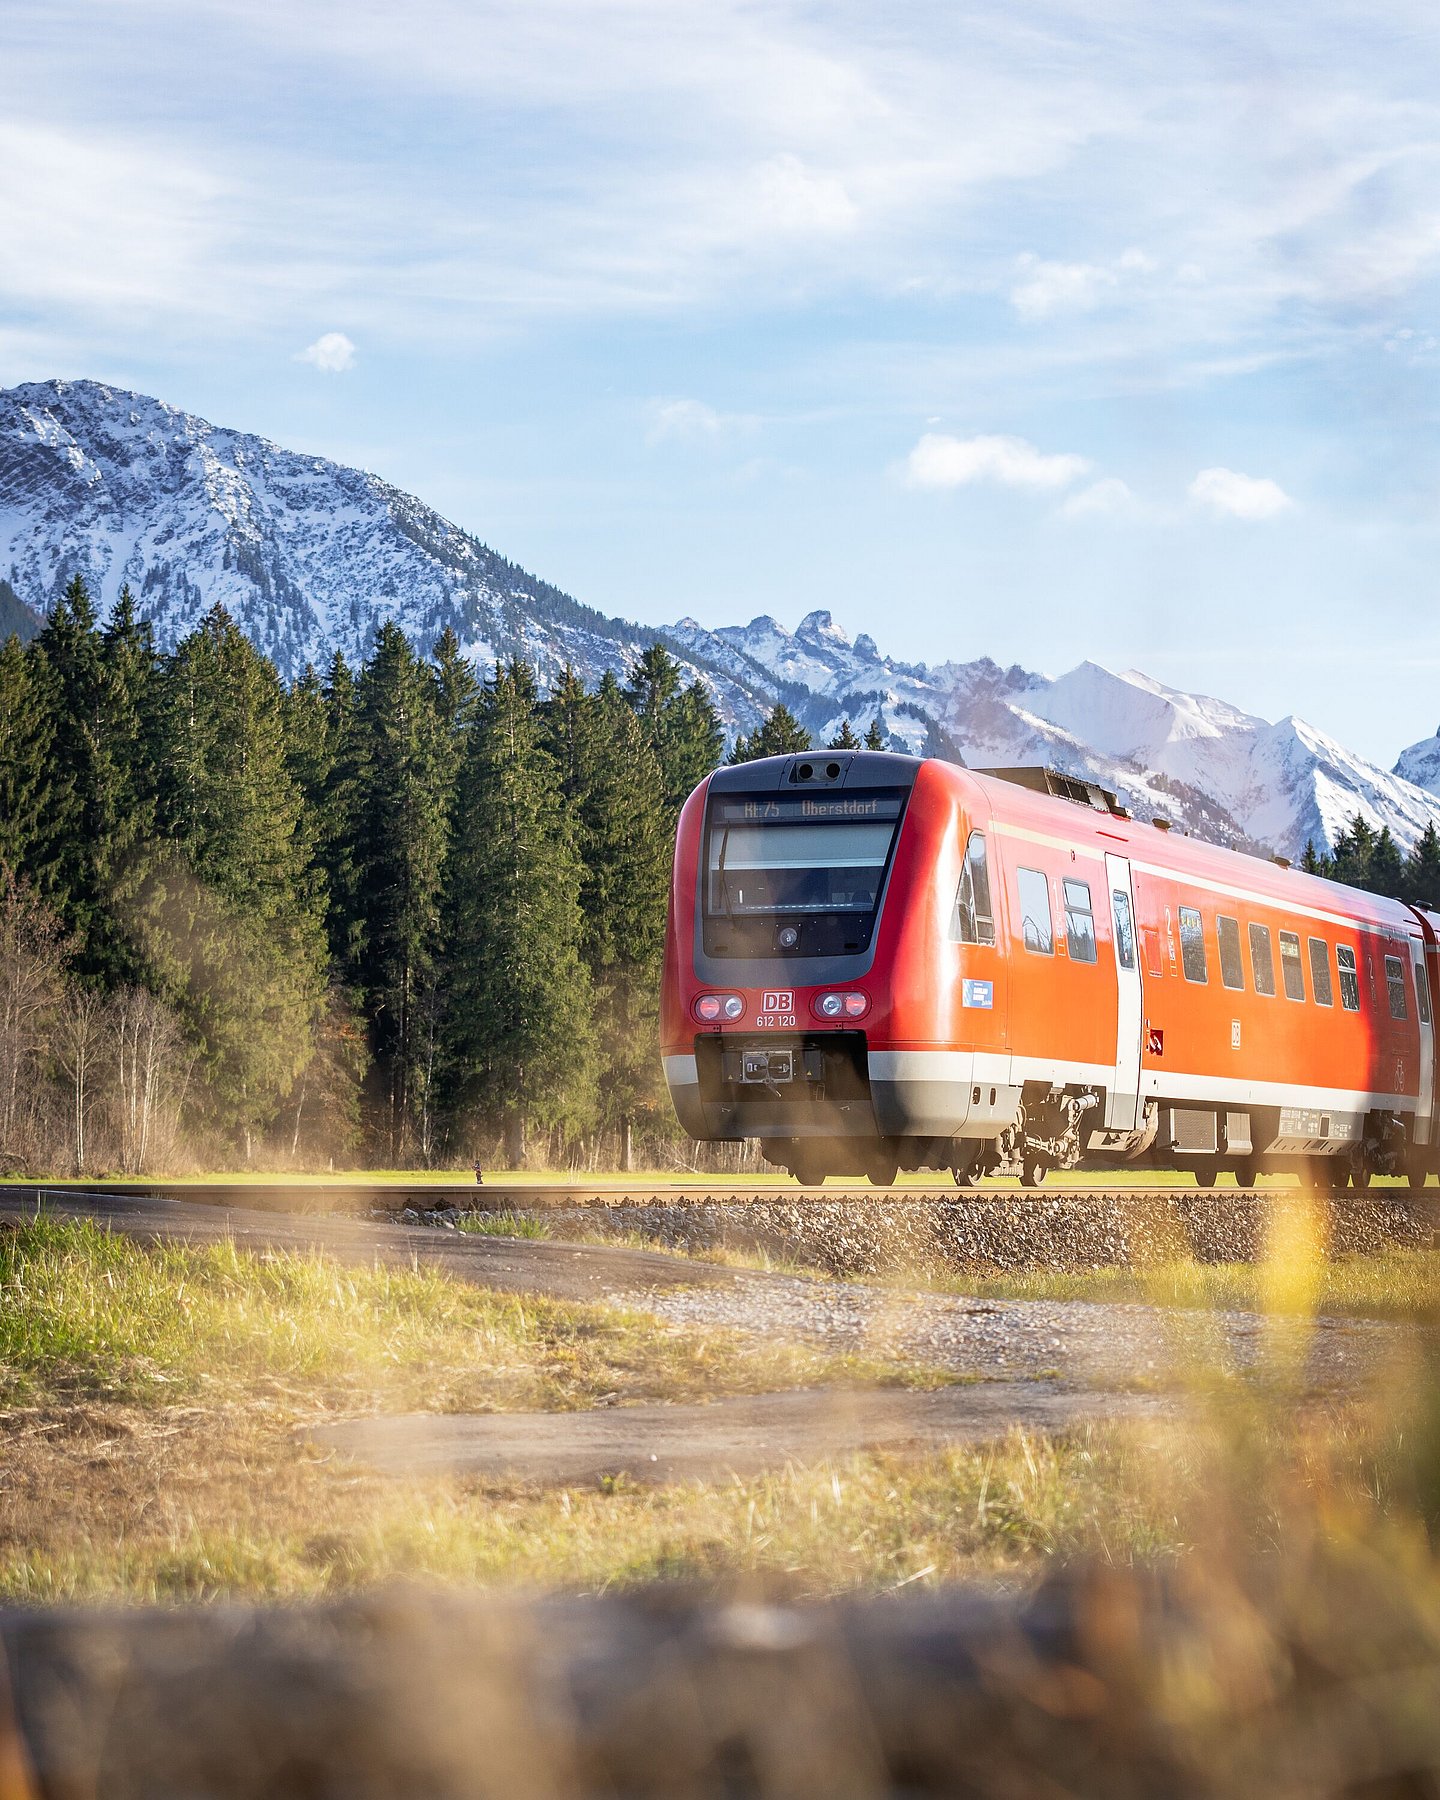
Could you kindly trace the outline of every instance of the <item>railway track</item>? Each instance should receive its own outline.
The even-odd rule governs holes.
[[[1048,1183],[1037,1189],[1002,1180],[961,1188],[950,1183],[886,1188],[851,1182],[812,1186],[761,1186],[725,1181],[533,1183],[507,1181],[502,1177],[477,1184],[406,1184],[183,1182],[0,1183],[0,1195],[37,1196],[76,1194],[135,1200],[181,1200],[205,1205],[286,1212],[331,1212],[358,1215],[451,1209],[495,1213],[580,1208],[851,1205],[859,1208],[990,1204],[1046,1209],[1055,1203],[1146,1206],[1225,1202],[1247,1206],[1300,1194],[1299,1182],[1254,1187]],[[1396,1183],[1361,1191],[1323,1192],[1320,1197],[1427,1205],[1440,1212],[1440,1185],[1413,1192]]]

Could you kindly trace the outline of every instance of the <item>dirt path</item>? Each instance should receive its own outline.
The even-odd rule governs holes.
[[[430,1268],[494,1289],[548,1295],[557,1299],[604,1302],[622,1290],[639,1306],[654,1292],[682,1285],[693,1287],[729,1280],[729,1272],[665,1253],[607,1246],[502,1238],[371,1222],[329,1214],[294,1214],[149,1197],[89,1196],[51,1190],[44,1195],[43,1211],[52,1216],[87,1219],[145,1241],[209,1244],[231,1239],[245,1249],[322,1250],[342,1260]],[[34,1218],[37,1202],[21,1192],[0,1191],[0,1221]]]
[[[1018,1426],[1044,1432],[1069,1429],[1090,1419],[1159,1416],[1170,1404],[1154,1396],[1083,1393],[1052,1382],[992,1382],[932,1390],[809,1390],[727,1399],[704,1405],[649,1405],[604,1408],[584,1413],[493,1415],[408,1415],[356,1420],[313,1428],[310,1441],[389,1472],[414,1476],[445,1472],[527,1485],[579,1486],[622,1475],[646,1484],[752,1475],[865,1450],[918,1451],[997,1438]]]

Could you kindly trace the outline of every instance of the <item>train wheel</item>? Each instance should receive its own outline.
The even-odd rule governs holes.
[[[1259,1170],[1257,1161],[1253,1158],[1246,1158],[1235,1162],[1234,1171],[1237,1186],[1243,1188],[1254,1188],[1257,1183]]]
[[[1219,1160],[1207,1160],[1194,1165],[1194,1172],[1197,1185],[1203,1189],[1213,1188],[1217,1185],[1220,1168]]]
[[[1021,1182],[1024,1187],[1037,1188],[1042,1184],[1046,1171],[1046,1164],[1040,1157],[1026,1156],[1022,1163]]]
[[[821,1186],[826,1179],[828,1171],[821,1146],[811,1143],[800,1143],[792,1153],[789,1170],[802,1186]]]
[[[973,1187],[980,1181],[984,1159],[984,1145],[977,1141],[960,1148],[956,1160],[949,1165],[953,1181],[957,1187]]]
[[[889,1188],[894,1185],[898,1171],[898,1163],[896,1159],[887,1157],[882,1153],[871,1158],[867,1167],[867,1178],[872,1186]]]

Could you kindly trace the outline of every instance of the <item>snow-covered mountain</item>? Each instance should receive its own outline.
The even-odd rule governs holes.
[[[1396,763],[1394,773],[1408,782],[1425,789],[1434,794],[1440,794],[1440,730],[1435,735],[1419,741],[1403,750]]]
[[[104,610],[127,581],[163,647],[175,643],[218,601],[288,678],[340,648],[354,662],[364,657],[380,622],[391,618],[426,649],[448,625],[477,662],[523,654],[548,681],[568,662],[595,680],[608,669],[621,673],[656,632],[605,617],[511,563],[416,499],[373,475],[282,448],[260,437],[220,428],[160,401],[87,381],[48,381],[0,391],[0,571],[23,603],[43,613],[78,570]],[[705,669],[729,726],[750,730],[763,713],[749,690]]]
[[[660,631],[607,617],[536,578],[381,478],[206,422],[153,399],[89,382],[48,381],[0,391],[0,632],[28,632],[77,570],[106,607],[128,580],[163,647],[171,645],[219,600],[287,677],[338,649],[359,661],[382,620],[392,617],[426,650],[447,625],[478,661],[523,654],[546,683],[568,662],[592,683],[609,669],[622,674],[642,647],[658,638],[709,685],[730,731],[749,731],[776,700],[784,700],[822,744],[848,719],[861,729],[879,714],[894,747],[953,755],[979,767],[1044,762],[1109,786],[1141,817],[1160,814],[1206,838],[1297,855],[1308,839],[1327,844],[1357,810],[1408,845],[1440,811],[1440,736],[1412,747],[1388,774],[1294,717],[1273,724],[1213,698],[1169,688],[1135,671],[1117,675],[1089,661],[1057,679],[987,660],[929,665],[892,660],[865,634],[851,641],[826,610],[811,611],[792,633],[771,617],[711,630],[688,618]]]

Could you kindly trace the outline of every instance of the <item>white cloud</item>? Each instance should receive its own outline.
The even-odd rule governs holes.
[[[749,430],[757,421],[750,415],[721,412],[701,401],[682,396],[652,399],[646,408],[648,420],[645,440],[652,444],[668,441],[698,443],[715,442],[728,435]]]
[[[342,332],[332,331],[323,334],[297,355],[296,359],[308,363],[320,371],[338,373],[350,370],[355,365],[356,347],[352,340]]]
[[[1061,515],[1066,518],[1105,517],[1115,518],[1134,514],[1140,510],[1139,503],[1129,485],[1119,478],[1107,476],[1066,499],[1060,508]]]
[[[1255,478],[1220,466],[1200,471],[1189,485],[1188,493],[1191,500],[1218,515],[1256,521],[1269,519],[1293,508],[1295,503],[1276,482],[1268,478]]]
[[[1022,277],[1010,294],[1012,304],[1023,317],[1034,319],[1046,318],[1057,312],[1089,310],[1117,291],[1126,279],[1152,272],[1156,265],[1147,254],[1131,248],[1109,264],[1043,261],[1030,253],[1017,259]]]
[[[767,160],[757,172],[757,197],[761,216],[777,231],[788,235],[807,234],[827,235],[847,232],[856,225],[860,213],[841,179],[812,169],[794,155],[786,154]]]
[[[1075,454],[1045,454],[1026,440],[1013,436],[981,435],[964,440],[940,433],[925,433],[913,448],[906,462],[906,479],[910,486],[935,489],[953,488],[984,480],[1031,490],[1050,490],[1064,487],[1084,474],[1091,466],[1088,460]]]

